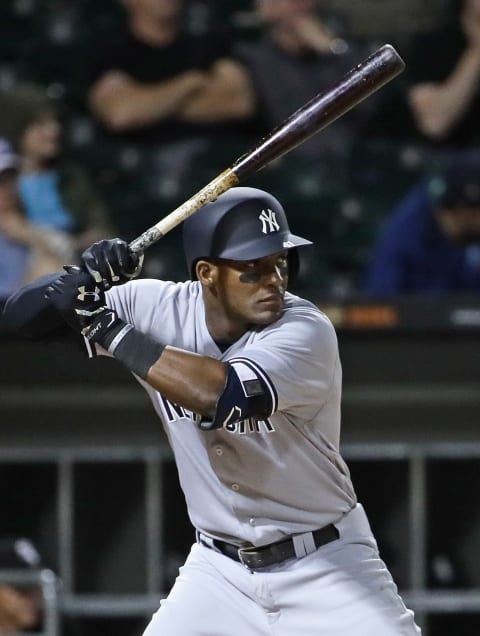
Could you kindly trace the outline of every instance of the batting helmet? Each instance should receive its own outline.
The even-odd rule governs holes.
[[[216,258],[238,260],[250,260],[264,257],[286,250],[293,251],[295,258],[291,259],[294,264],[294,269],[298,269],[298,260],[295,248],[312,244],[309,240],[293,235],[290,231],[283,207],[275,197],[265,191],[248,187],[236,187],[229,190],[185,220],[183,227],[184,250],[191,278],[196,279],[195,267],[198,260]]]

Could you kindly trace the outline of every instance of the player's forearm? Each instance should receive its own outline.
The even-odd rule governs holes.
[[[168,346],[148,334],[141,332],[128,323],[118,318],[116,311],[106,306],[102,292],[94,293],[95,284],[92,278],[86,281],[82,272],[62,276],[51,286],[48,297],[51,301],[66,318],[74,329],[82,334],[89,342],[98,344],[126,367],[130,371],[141,378],[170,401],[203,416],[212,417],[215,413],[218,400],[225,387],[227,379],[227,371],[223,363],[215,359]],[[84,301],[90,304],[87,308]]]
[[[469,106],[479,86],[480,74],[480,48],[470,48],[464,54],[452,73],[443,84],[420,84],[410,89],[409,98],[410,104],[419,129],[425,134],[434,138],[440,138],[448,133],[451,128],[457,123]]]
[[[193,71],[181,75],[171,80],[155,84],[142,84],[135,82],[126,82],[115,87],[109,88],[99,83],[97,87],[92,90],[90,102],[92,109],[108,128],[119,131],[148,125],[175,115],[185,101],[191,99],[203,84],[204,80],[201,73]]]
[[[156,362],[151,366],[145,379],[154,388],[170,401],[201,415],[210,417],[214,415],[217,403],[226,383],[226,372],[225,365],[218,360],[170,347],[166,347]]]

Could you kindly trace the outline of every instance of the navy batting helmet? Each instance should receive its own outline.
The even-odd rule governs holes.
[[[215,201],[208,204],[184,221],[183,228],[184,250],[191,279],[196,279],[195,267],[198,260],[215,258],[237,260],[250,260],[264,257],[286,250],[292,250],[296,254],[295,248],[312,244],[309,240],[293,235],[290,231],[283,207],[275,197],[265,191],[248,187],[235,187],[218,197]],[[298,268],[298,259],[294,257],[295,265]]]

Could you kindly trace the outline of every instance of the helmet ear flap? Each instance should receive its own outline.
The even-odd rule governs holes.
[[[192,281],[197,280],[198,280],[198,278],[196,274],[196,265],[199,259],[197,257],[192,263],[190,269],[190,277]]]
[[[298,249],[296,248],[292,248],[288,250],[288,265],[289,285],[295,282],[298,276],[300,265]]]

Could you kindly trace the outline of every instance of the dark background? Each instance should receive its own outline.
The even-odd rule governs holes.
[[[480,362],[477,353],[480,324],[480,304],[477,298],[399,299],[373,305],[358,297],[358,284],[381,219],[394,201],[424,171],[424,150],[407,140],[368,139],[352,152],[351,165],[335,171],[330,190],[319,192],[307,167],[285,161],[252,180],[249,185],[272,188],[282,201],[295,201],[292,230],[315,238],[315,254],[304,263],[298,289],[325,310],[337,327],[344,372],[343,448],[359,497],[367,510],[383,556],[428,636],[477,636],[480,632],[480,551],[479,464]],[[5,333],[0,340],[0,534],[30,536],[38,545],[46,563],[61,578],[61,626],[65,635],[138,635],[170,585],[194,538],[165,437],[145,394],[128,374],[111,360],[88,361],[81,352],[68,352],[60,346],[20,342]],[[0,87],[5,88],[24,76],[48,85],[65,107],[68,148],[95,177],[114,214],[122,236],[129,240],[172,209],[248,149],[249,143],[205,150],[172,187],[150,191],[150,157],[137,155],[129,148],[112,151],[91,144],[91,125],[84,105],[83,63],[103,31],[122,19],[116,1],[2,0],[0,7]],[[412,37],[449,18],[451,9],[445,0],[331,0],[324,5],[337,10],[346,34],[376,44],[392,42],[407,60]],[[246,1],[190,1],[191,23],[233,28],[236,37],[247,40],[259,34]],[[176,230],[147,254],[146,267],[149,274],[184,279],[186,275]]]

